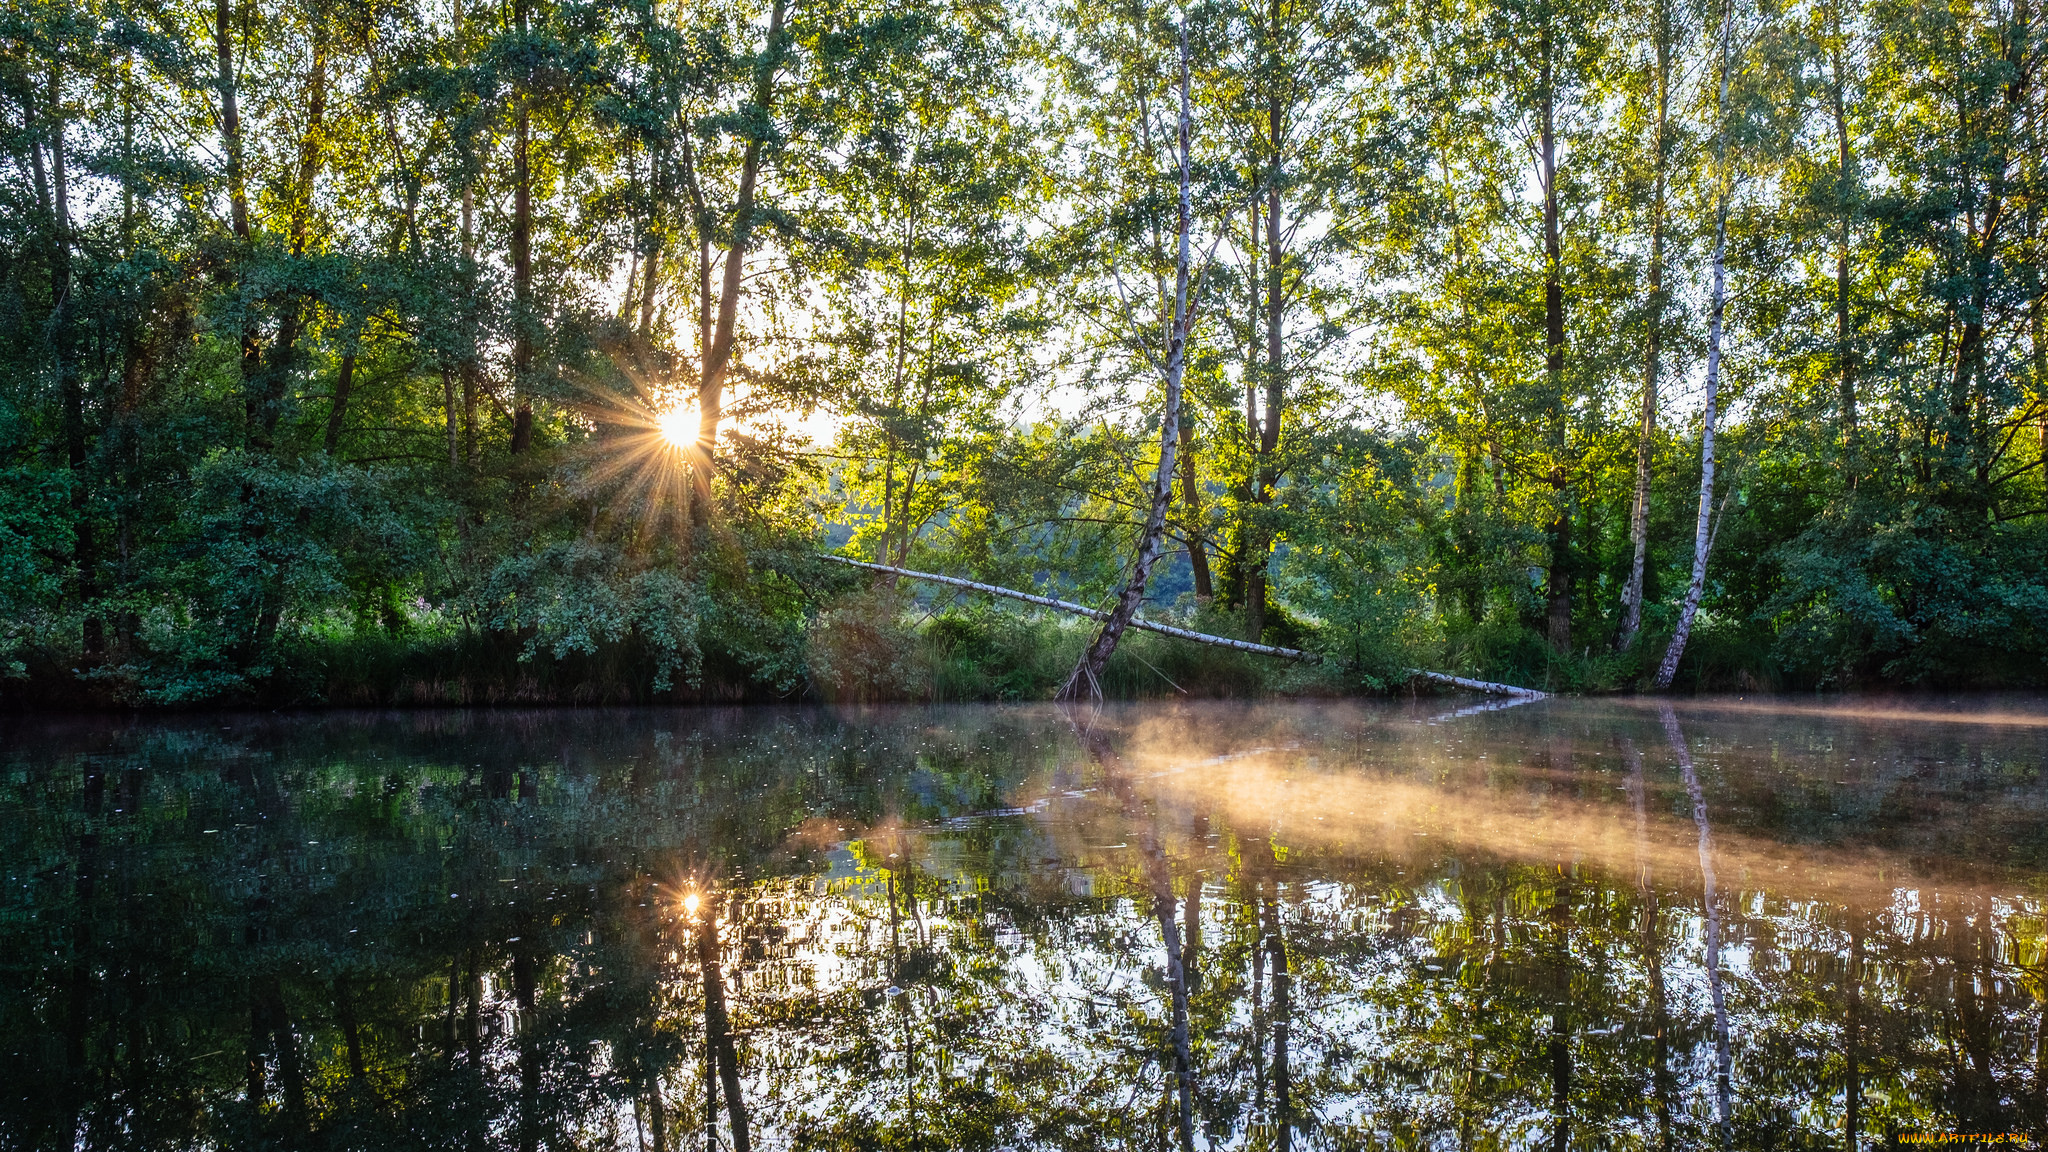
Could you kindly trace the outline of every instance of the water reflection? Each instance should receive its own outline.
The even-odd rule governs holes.
[[[431,713],[139,723],[12,723],[1,732],[0,855],[8,882],[0,923],[0,1147],[726,1148],[1875,1148],[1910,1132],[2043,1132],[2048,1094],[2048,852],[2040,711],[1936,717],[1548,701],[1507,709],[1352,705],[1158,706],[1079,715],[1043,708],[814,712]]]

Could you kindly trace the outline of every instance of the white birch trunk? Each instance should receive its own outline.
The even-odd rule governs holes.
[[[1193,321],[1193,305],[1190,300],[1192,207],[1190,158],[1192,121],[1186,29],[1183,24],[1180,37],[1178,152],[1178,196],[1175,286],[1162,371],[1164,391],[1159,432],[1159,457],[1151,488],[1151,497],[1131,573],[1096,637],[1086,649],[1058,693],[1061,699],[1101,698],[1100,674],[1144,600],[1153,568],[1163,551],[1165,526],[1175,470],[1187,340]]]
[[[1729,181],[1727,169],[1727,107],[1730,79],[1730,44],[1733,20],[1733,0],[1727,0],[1720,42],[1720,72],[1717,117],[1719,121],[1716,150],[1716,236],[1712,267],[1711,305],[1702,436],[1702,462],[1693,565],[1687,593],[1682,604],[1678,625],[1653,682],[1658,691],[1670,688],[1695,620],[1702,594],[1713,535],[1716,418],[1726,298],[1725,263]]]

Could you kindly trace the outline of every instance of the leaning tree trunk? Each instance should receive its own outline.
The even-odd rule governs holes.
[[[1058,693],[1061,699],[1101,698],[1100,675],[1142,603],[1153,568],[1162,553],[1167,512],[1173,493],[1187,339],[1195,316],[1190,296],[1191,262],[1190,236],[1192,224],[1190,155],[1192,123],[1186,31],[1182,27],[1178,84],[1180,107],[1177,138],[1179,191],[1176,230],[1175,288],[1161,373],[1165,387],[1159,435],[1159,459],[1152,482],[1148,513],[1141,532],[1135,562],[1114,607]]]
[[[692,517],[708,516],[718,428],[722,420],[724,391],[732,362],[736,336],[737,311],[744,280],[744,266],[756,218],[756,187],[763,158],[763,139],[758,135],[748,141],[743,154],[735,200],[730,241],[724,255],[722,280],[714,324],[704,344],[698,390],[699,432],[691,456],[694,494],[691,510]],[[764,119],[771,113],[776,69],[779,65],[787,7],[785,0],[776,0],[772,7],[762,56],[757,63],[752,101],[754,112]],[[703,222],[699,223],[699,235],[704,235]]]
[[[1659,691],[1670,687],[1691,632],[1703,592],[1708,559],[1712,544],[1716,414],[1726,298],[1725,265],[1728,197],[1726,108],[1729,89],[1729,44],[1732,34],[1732,0],[1728,0],[1720,41],[1720,86],[1717,116],[1719,123],[1716,150],[1717,205],[1716,210],[1716,240],[1713,257],[1709,338],[1703,419],[1701,477],[1693,564],[1688,591],[1682,604],[1678,625],[1653,682]]]

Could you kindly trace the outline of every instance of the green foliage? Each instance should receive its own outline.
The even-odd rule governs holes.
[[[1029,17],[984,6],[529,4],[485,10],[241,0],[191,16],[123,0],[47,0],[8,14],[0,81],[0,700],[119,703],[770,698],[1036,696],[1086,626],[981,609],[836,605],[845,574],[817,572],[820,547],[1099,604],[1125,579],[1158,453],[1160,304],[1174,292],[1180,43],[1188,42],[1194,329],[1167,547],[1145,611],[1213,632],[1317,649],[1324,670],[1264,668],[1146,638],[1112,673],[1120,692],[1390,689],[1417,666],[1592,692],[1640,687],[1657,665],[1690,577],[1701,448],[1693,418],[1717,208],[1726,202],[1730,288],[1712,554],[1682,682],[1699,688],[2048,683],[2048,349],[2041,256],[2048,153],[2032,80],[2048,47],[2019,14],[1836,1],[1734,7],[1740,50],[1722,103],[1707,10],[1682,1],[1104,8],[1068,3]],[[1641,628],[1624,633],[1639,554]]]

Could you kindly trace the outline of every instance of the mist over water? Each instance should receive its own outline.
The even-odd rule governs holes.
[[[1073,713],[1046,706],[824,710],[461,712],[67,719],[0,724],[0,1147],[805,1148],[1847,1148],[1932,1132],[2048,1134],[2048,702],[2006,698],[1820,705],[1761,700],[1155,704]]]

